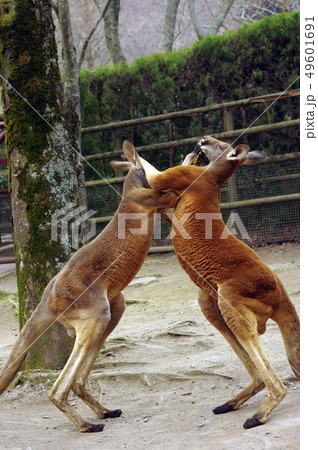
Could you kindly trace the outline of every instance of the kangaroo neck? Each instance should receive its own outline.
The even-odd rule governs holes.
[[[118,208],[113,217],[105,229],[100,234],[102,239],[112,234],[114,244],[117,240],[117,245],[120,249],[123,245],[126,248],[131,247],[141,247],[146,243],[151,242],[154,225],[154,211],[147,211],[142,206],[137,203],[135,203],[128,199],[122,199]]]
[[[198,192],[186,192],[181,198],[175,210],[175,220],[173,224],[173,242],[177,251],[184,252],[185,248],[192,251],[200,248],[207,245],[211,248],[218,248],[223,241],[228,237],[229,231],[226,227],[221,215],[220,206],[220,189],[214,189],[213,192],[209,191],[203,194],[198,194]]]
[[[113,297],[123,290],[136,275],[144,261],[148,253],[152,240],[154,225],[154,212],[147,212],[136,204],[123,200],[121,204],[108,225],[99,235],[95,244],[101,255],[106,255],[106,257],[101,263],[101,267],[108,265],[115,266],[109,268],[107,279],[107,289],[109,297]]]

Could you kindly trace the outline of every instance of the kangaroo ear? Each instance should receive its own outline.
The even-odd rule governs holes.
[[[182,163],[183,166],[196,165],[198,165],[199,159],[199,155],[194,152],[190,152],[185,158]]]
[[[264,160],[266,158],[266,154],[264,152],[260,151],[250,151],[250,149],[247,145],[242,144],[238,146],[228,155],[228,159],[234,160],[233,159],[239,160],[245,165],[252,165],[257,164]]]
[[[250,150],[250,147],[244,144],[241,144],[237,146],[227,155],[227,158],[230,160],[236,160],[241,162],[242,164],[246,159]]]
[[[260,151],[250,151],[248,154],[246,159],[243,164],[246,165],[252,165],[257,164],[266,159],[267,155],[264,152]]]
[[[131,162],[127,161],[110,161],[110,164],[113,169],[121,171],[127,171],[131,168],[133,164]]]
[[[139,156],[134,146],[130,141],[126,140],[123,143],[123,151],[126,158],[138,169],[139,169],[143,166],[142,165],[140,161]]]

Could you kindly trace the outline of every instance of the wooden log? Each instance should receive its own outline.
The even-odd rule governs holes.
[[[241,137],[241,136],[255,134],[265,132],[274,131],[286,128],[297,127],[300,125],[300,119],[294,119],[294,120],[279,122],[267,125],[263,125],[230,131],[218,133],[213,133],[213,137],[217,139],[224,140]],[[167,141],[167,142],[137,147],[136,149],[138,153],[153,151],[156,151],[183,146],[195,145],[200,140],[202,136],[196,137],[173,141]],[[88,155],[84,157],[86,161],[91,161],[109,158],[120,157],[122,152],[116,151],[113,152],[103,153],[92,155]]]
[[[158,122],[194,115],[207,113],[209,112],[232,108],[249,105],[250,104],[262,103],[265,101],[271,101],[284,98],[296,96],[300,96],[300,89],[271,94],[239,100],[227,102],[179,111],[157,115],[115,122],[82,128],[81,132],[84,134],[99,132],[106,130],[111,130],[115,129],[147,124],[149,123]]]
[[[172,244],[171,246],[161,246],[151,247],[149,250],[148,254],[154,254],[161,253],[174,252],[174,248]]]
[[[230,203],[231,202],[235,202],[239,200],[238,190],[237,177],[237,173],[235,172],[229,179],[227,183],[228,190]],[[232,131],[234,130],[234,118],[233,111],[231,110],[225,109],[223,113],[223,120],[224,128],[225,132]],[[231,144],[231,139],[226,139],[227,144]]]
[[[262,198],[252,199],[234,202],[225,203],[221,203],[221,210],[242,208],[245,207],[261,206],[262,205],[280,203],[290,201],[295,201],[300,199],[300,193],[294,193],[296,194],[291,194]],[[106,217],[90,218],[89,221],[97,223],[108,223],[113,216],[104,216]]]
[[[275,155],[268,157],[264,160],[259,162],[258,164],[268,164],[273,163],[286,162],[300,159],[300,152],[294,152],[292,153],[285,154],[279,155]]]
[[[279,155],[273,155],[275,156],[268,157],[264,160],[258,163],[259,164],[266,164],[284,162],[292,161],[301,159],[300,158],[300,154],[299,152],[296,152],[287,154]],[[89,188],[99,186],[104,186],[110,184],[123,183],[125,179],[125,177],[116,177],[112,178],[99,180],[95,180],[87,181],[85,185]],[[228,190],[228,186],[223,186],[222,191]]]
[[[220,204],[221,209],[234,209],[246,207],[259,206],[263,205],[279,203],[289,201],[294,201],[300,199],[300,193],[294,193],[296,194],[291,194],[261,198],[245,200],[236,202],[222,203]]]
[[[85,185],[87,188],[101,186],[112,184],[121,183],[123,183],[125,179],[125,176],[121,177],[117,177],[106,179],[96,180],[86,181]]]
[[[299,173],[294,173],[296,174],[289,174],[277,176],[274,176],[266,178],[260,178],[259,177],[258,182],[264,182],[283,181],[287,181],[301,178]]]
[[[13,244],[10,244],[0,247],[0,253],[2,253],[8,250],[12,250],[13,248]]]

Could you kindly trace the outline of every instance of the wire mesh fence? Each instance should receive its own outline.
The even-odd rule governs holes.
[[[299,199],[300,181],[300,166],[299,155],[295,154],[292,160],[270,162],[252,166],[241,166],[233,177],[222,187],[221,198],[221,210],[223,219],[232,233],[252,246],[291,241],[298,241],[300,236],[300,203]],[[87,187],[88,209],[96,211],[92,218],[96,223],[96,234],[100,233],[110,220],[117,208],[121,199],[124,175],[119,180],[108,184]],[[1,196],[0,229],[0,247],[5,246],[12,241],[11,217],[9,195]],[[173,245],[169,236],[170,226],[158,217],[152,246],[162,246]],[[11,250],[6,250],[2,255],[7,254]]]
[[[248,238],[238,234],[240,238],[254,246],[265,244],[299,240],[300,211],[299,204],[300,177],[299,172],[300,168],[299,159],[288,161],[283,161],[255,166],[241,166],[236,175],[235,191],[233,194],[233,181],[228,182],[223,191],[221,201],[223,206],[222,211],[225,222],[229,220],[231,212],[237,212],[248,234]],[[226,206],[236,195],[239,207],[231,209]],[[230,230],[235,233],[235,227]],[[251,199],[255,199],[254,205]]]
[[[90,220],[95,221],[97,234],[107,225],[119,205],[125,173],[115,173],[109,164],[110,159],[120,159],[122,153],[120,149],[122,140],[128,138],[134,142],[139,153],[158,169],[162,170],[180,164],[186,155],[191,152],[198,137],[212,132],[213,136],[231,143],[241,139],[254,150],[264,150],[269,157],[264,163],[254,166],[241,166],[237,172],[222,188],[221,211],[225,222],[232,232],[252,246],[266,244],[299,240],[299,226],[300,222],[299,209],[300,172],[299,155],[299,119],[295,119],[298,111],[299,90],[287,92],[203,107],[185,111],[180,111],[156,116],[100,125],[98,130],[82,129],[83,153],[86,159],[85,170],[88,205],[88,210],[96,211]],[[0,248],[11,238],[10,207],[9,198],[1,199],[0,228]],[[172,245],[169,235],[171,226],[157,219],[153,246]],[[274,101],[269,111],[268,102]]]
[[[224,220],[232,232],[253,246],[277,242],[294,241],[299,239],[299,170],[299,120],[297,116],[299,109],[299,90],[274,94],[199,108],[122,122],[102,124],[95,127],[83,129],[83,144],[88,153],[89,161],[102,176],[115,177],[109,165],[109,159],[120,158],[121,154],[119,143],[125,138],[133,141],[139,153],[158,169],[162,170],[182,163],[185,156],[192,151],[197,139],[192,137],[210,134],[219,139],[231,143],[244,143],[254,150],[263,150],[269,157],[265,163],[255,166],[241,166],[237,172],[222,188],[221,209]],[[95,216],[106,218],[98,221],[99,232],[119,205],[120,197],[115,191],[121,192],[120,186],[117,182],[109,186],[95,186],[93,180],[88,190],[88,207],[98,211]],[[157,232],[152,246],[171,245],[169,238],[169,228],[165,223],[157,224],[156,230],[160,228],[161,232]],[[87,167],[86,174],[88,180],[96,179],[96,173]],[[95,146],[91,145],[94,139],[99,143],[99,154],[93,154]],[[108,148],[112,141],[114,151]],[[247,232],[241,233],[242,227]]]
[[[296,153],[293,160],[269,162],[253,166],[241,166],[234,176],[222,187],[221,204],[221,210],[223,219],[232,232],[252,246],[281,242],[298,241],[299,237],[300,211],[299,213],[300,167],[299,159]],[[110,185],[97,186],[88,188],[88,208],[96,211],[93,220],[97,220],[97,232],[99,233],[110,219],[117,208],[121,199],[120,195],[122,191],[122,182],[117,182]],[[153,241],[153,246],[172,245],[169,235],[171,227],[164,222],[159,223],[159,216]]]

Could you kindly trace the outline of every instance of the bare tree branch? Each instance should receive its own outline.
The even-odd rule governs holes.
[[[119,24],[118,19],[119,21],[120,4],[121,0],[112,0],[109,11],[107,13],[104,17],[104,34],[108,51],[111,58],[112,63],[115,64],[126,62],[126,58],[123,52],[120,44],[118,30]],[[94,0],[95,5],[98,7],[99,11],[101,10],[100,0]]]
[[[234,0],[223,0],[223,2],[219,11],[216,18],[215,19],[212,26],[207,34],[217,34],[223,23],[234,2]]]
[[[61,35],[63,51],[62,52],[62,60],[64,80],[65,92],[75,99],[76,98],[75,102],[77,111],[76,111],[80,118],[78,83],[78,72],[76,55],[71,24],[68,0],[58,0],[58,18]]]
[[[180,1],[181,0],[168,0],[166,10],[163,30],[162,35],[159,46],[160,50],[164,52],[172,51],[172,48],[174,40],[175,28],[177,13]]]
[[[195,31],[199,40],[201,40],[206,34],[206,33],[203,29],[199,20],[198,19],[198,15],[196,9],[196,0],[188,0],[188,7],[190,15],[190,17],[195,29]]]
[[[107,14],[104,20],[104,25],[106,42],[108,50],[112,60],[113,64],[121,63],[127,61],[122,50],[119,38],[119,15],[121,6],[120,4],[121,0],[112,0],[109,12]]]
[[[75,108],[76,113],[78,117],[78,128],[75,130],[78,149],[81,150],[81,135],[80,131],[81,125],[81,110],[80,101],[79,78],[79,68],[77,62],[76,52],[73,39],[68,0],[58,0],[58,18],[62,41],[63,51],[62,50],[63,60],[64,90],[67,98],[71,101],[71,105]],[[78,191],[79,205],[87,206],[87,200],[86,196],[84,171],[82,162],[79,158],[78,163]]]
[[[113,0],[107,0],[107,1],[99,17],[96,22],[91,29],[83,44],[82,48],[78,62],[78,69],[80,69],[84,60],[86,51],[89,43],[98,26],[100,23],[104,18],[105,17],[110,5],[112,1]]]
[[[52,1],[52,8],[58,17],[58,4],[54,1]]]

